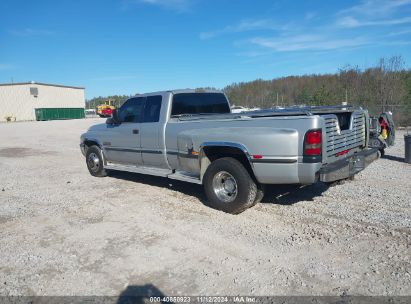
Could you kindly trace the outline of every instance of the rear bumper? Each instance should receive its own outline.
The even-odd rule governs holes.
[[[378,150],[370,148],[357,153],[347,158],[334,162],[323,167],[319,170],[320,176],[320,181],[325,182],[331,182],[351,177],[358,173],[364,169],[371,163],[378,158]]]

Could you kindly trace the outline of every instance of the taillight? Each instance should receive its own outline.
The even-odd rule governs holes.
[[[322,143],[322,134],[321,130],[310,130],[305,134],[304,145],[304,155],[307,156],[317,156],[321,155]]]

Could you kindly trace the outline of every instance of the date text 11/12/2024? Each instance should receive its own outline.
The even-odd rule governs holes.
[[[150,302],[155,303],[188,303],[192,302],[197,303],[251,303],[257,302],[255,297],[241,296],[234,296],[230,297],[222,296],[198,296],[194,297],[186,296],[163,296],[161,297],[150,297]]]

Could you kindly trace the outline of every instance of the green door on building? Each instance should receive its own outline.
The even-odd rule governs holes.
[[[35,111],[36,120],[38,121],[55,120],[74,119],[78,119],[85,118],[85,115],[84,108],[36,108]]]

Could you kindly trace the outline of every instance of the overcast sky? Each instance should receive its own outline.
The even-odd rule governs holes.
[[[86,98],[111,94],[132,94],[166,89],[210,86],[220,88],[230,83],[258,79],[270,79],[281,76],[336,72],[340,67],[349,64],[364,68],[375,64],[380,56],[402,55],[407,65],[411,64],[411,0],[320,1],[210,0],[160,0],[76,1],[70,0],[36,1],[2,0],[0,6],[0,83],[34,81],[60,84],[86,86]]]

